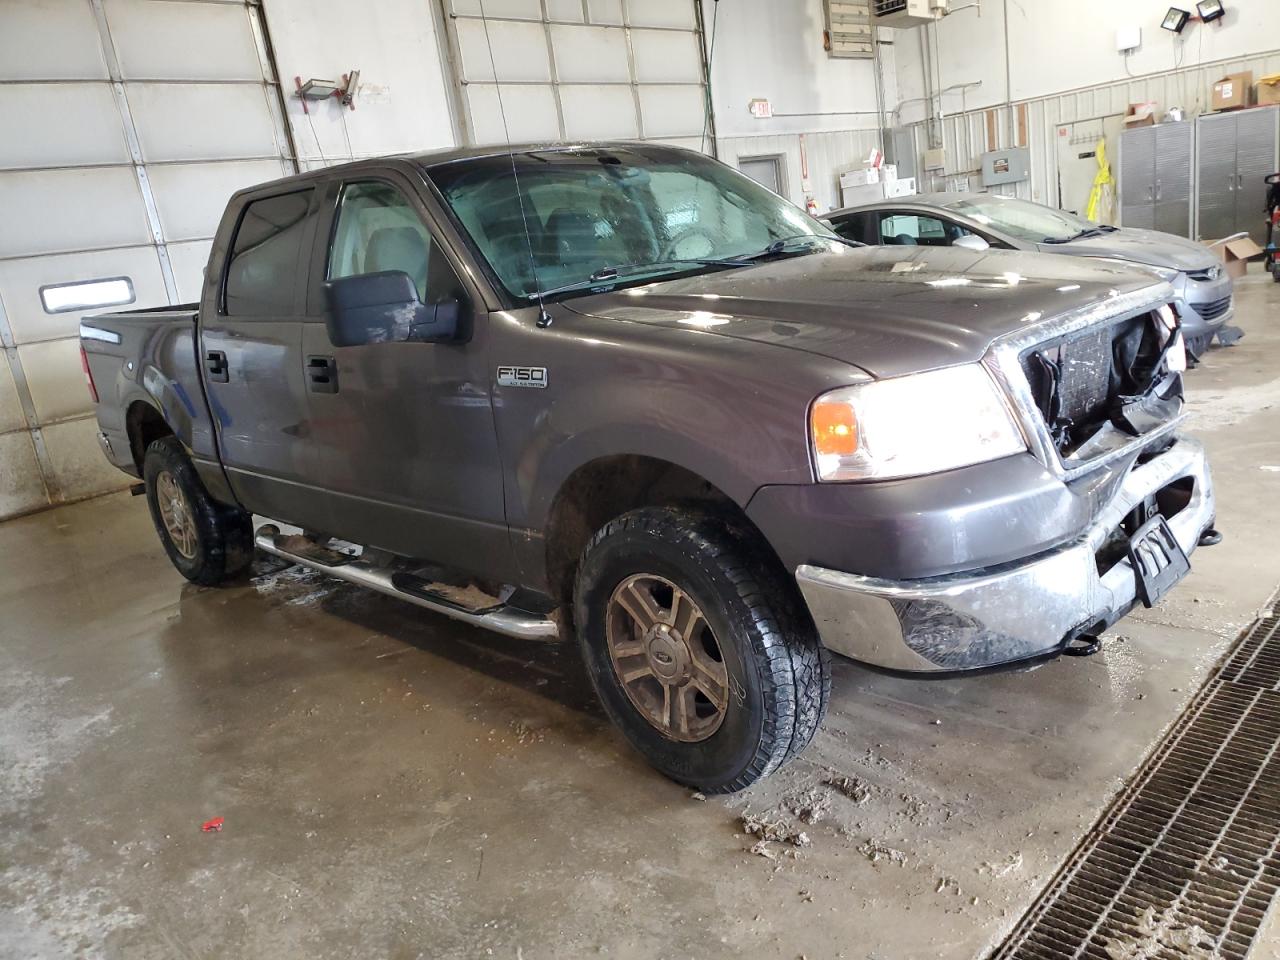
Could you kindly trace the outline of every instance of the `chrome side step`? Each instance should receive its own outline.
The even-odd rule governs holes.
[[[261,551],[334,577],[408,602],[459,621],[519,639],[547,642],[559,641],[559,625],[554,614],[544,615],[523,611],[504,605],[473,611],[452,603],[443,598],[437,599],[420,590],[409,591],[396,586],[396,572],[374,566],[357,558],[344,558],[338,562],[325,562],[332,551],[322,548],[308,556],[285,549],[283,542],[297,539],[282,535],[274,525],[267,524],[259,528],[255,535],[255,545]]]

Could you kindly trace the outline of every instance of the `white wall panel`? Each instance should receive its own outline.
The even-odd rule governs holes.
[[[704,106],[701,87],[691,86],[676,86],[652,85],[639,88],[639,94],[645,137],[672,137],[700,135],[704,126]]]
[[[105,0],[105,10],[125,79],[261,80],[261,70],[248,17],[242,5],[199,2],[188,0]]]
[[[696,35],[692,32],[643,30],[631,30],[635,62],[636,79],[642,82],[684,83],[698,84],[701,78],[701,64]]]
[[[119,246],[146,243],[150,239],[143,205],[135,176],[129,167],[0,172],[0,208],[4,217],[4,228],[0,233],[0,258],[64,250]]]
[[[547,16],[554,21],[584,22],[584,12],[581,0],[546,0]]]
[[[0,168],[119,163],[128,162],[130,158],[111,87],[104,83],[0,84]]]
[[[147,246],[0,261],[0,293],[15,340],[18,344],[77,335],[80,317],[105,310],[129,309],[124,306],[50,314],[44,311],[38,290],[45,285],[127,276],[132,282],[138,307],[161,306],[168,302],[155,248]]]
[[[542,24],[489,20],[486,36],[485,21],[460,17],[456,22],[458,38],[462,58],[463,78],[469,81],[494,81],[496,66],[497,80],[527,82],[531,81],[548,82],[552,79],[544,31]]]
[[[168,244],[168,252],[178,287],[179,301],[186,303],[199,302],[204,279],[204,270],[207,264],[212,246],[212,240]]]
[[[558,77],[564,83],[603,82],[628,82],[632,76],[629,68],[625,29],[620,28],[556,25],[550,27]]]
[[[468,98],[471,109],[472,138],[476,144],[507,143],[502,121],[503,107],[511,142],[555,140],[559,138],[558,118],[552,86],[501,86],[502,103],[500,108],[498,88],[493,85],[475,85],[468,88]]]
[[[0,352],[0,435],[25,428],[27,423],[19,398],[8,359]],[[4,511],[0,509],[0,516]]]
[[[36,459],[30,432],[23,430],[0,435],[0,517],[8,517],[37,509],[47,504],[46,491]]]
[[[597,24],[605,24],[620,25],[624,23],[623,0],[587,0],[588,13],[590,22]]]
[[[212,238],[230,195],[238,189],[282,177],[282,164],[276,160],[157,165],[150,169],[150,177],[165,237],[175,241]]]
[[[627,0],[626,8],[629,23],[634,26],[664,27],[691,30],[695,27],[695,14],[692,0]]]
[[[134,481],[109,463],[96,442],[97,421],[91,417],[53,425],[42,430],[56,481],[64,499],[74,500],[113,490],[124,489]]]
[[[261,84],[129,83],[127,90],[145,160],[149,162],[200,159],[261,157],[278,154],[273,123]]]
[[[492,18],[511,18],[533,20],[539,20],[542,16],[541,0],[455,0],[454,8],[459,15],[479,17],[483,15]]]
[[[565,119],[566,137],[572,140],[587,139],[636,139],[639,135],[633,90],[629,85],[590,86],[586,85],[562,85],[560,89]]]
[[[29,344],[18,347],[18,355],[27,381],[38,422],[43,425],[91,412],[91,399],[85,382],[79,354],[79,338],[65,339]]]
[[[85,0],[3,0],[0,4],[0,79],[107,79],[108,74],[91,5]]]

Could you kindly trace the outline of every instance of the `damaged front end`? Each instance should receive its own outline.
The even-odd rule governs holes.
[[[1069,470],[1083,466],[1177,420],[1183,408],[1182,374],[1187,366],[1180,322],[1168,305],[1106,324],[1064,334],[1023,351],[1020,360],[1030,393],[1061,463]]]
[[[1083,639],[1085,651],[1098,648],[1093,639],[1139,603],[1152,605],[1188,571],[1188,558],[1211,530],[1217,507],[1203,446],[1175,430],[1184,417],[1182,375],[1187,361],[1168,286],[1110,298],[1079,312],[1025,327],[996,342],[983,362],[1003,390],[1022,429],[1031,455],[1062,485],[1063,498],[1088,505],[1088,525],[1055,548],[1000,565],[912,580],[887,580],[802,564],[795,573],[823,642],[833,650],[874,665],[911,672],[965,671],[1007,664],[1065,651]],[[1017,520],[996,503],[981,521],[1004,529]]]

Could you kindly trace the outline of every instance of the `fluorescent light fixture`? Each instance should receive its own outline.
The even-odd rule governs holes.
[[[131,280],[126,277],[119,277],[41,286],[39,293],[45,313],[58,313],[132,303],[136,298]]]
[[[1190,12],[1176,7],[1170,7],[1161,25],[1163,29],[1179,34],[1182,32],[1191,16]]]
[[[1208,23],[1221,18],[1226,14],[1222,0],[1201,0],[1197,4],[1197,10],[1203,22]]]

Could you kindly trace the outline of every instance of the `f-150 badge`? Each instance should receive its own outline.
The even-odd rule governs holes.
[[[497,382],[499,386],[508,387],[545,389],[548,384],[548,375],[546,367],[503,366],[499,366],[497,370]]]

